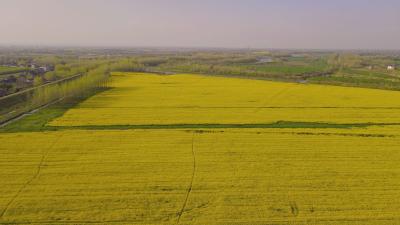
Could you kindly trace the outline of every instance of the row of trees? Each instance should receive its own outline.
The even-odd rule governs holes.
[[[56,63],[53,71],[46,72],[43,76],[36,76],[34,79],[34,86],[38,86],[45,83],[59,80],[74,76],[79,74],[83,74],[103,64],[105,62],[102,60],[72,60],[68,63],[64,62],[57,64]]]
[[[327,62],[332,68],[337,69],[349,68],[360,67],[362,64],[362,58],[360,55],[352,54],[333,54],[328,57]]]
[[[142,72],[146,70],[146,66],[142,63],[134,59],[128,58],[124,59],[117,60],[116,62],[110,62],[108,66],[110,71],[121,72]]]
[[[39,76],[35,78],[35,87],[6,97],[0,98],[0,123],[32,110],[67,97],[76,96],[86,92],[90,92],[94,89],[108,86],[108,80],[110,73],[114,71],[123,72],[138,72],[145,71],[146,66],[136,59],[130,58],[120,58],[122,59],[102,60],[94,60],[94,59],[83,61],[72,61],[68,63],[57,64],[54,71],[46,73],[44,78],[48,83],[43,83],[43,78]]]
[[[105,87],[107,86],[107,82],[109,75],[109,69],[105,66],[101,66],[99,67],[88,71],[88,72],[78,76],[48,85],[41,86],[33,91],[32,99],[32,103],[27,107],[31,107],[35,108],[52,102],[61,99],[72,96],[75,96],[94,89],[94,88]]]
[[[82,73],[78,75],[68,77],[51,83],[44,84],[32,89],[1,98],[0,99],[0,123],[8,120],[27,112],[48,104],[71,96],[76,96],[88,91],[91,91],[96,88],[107,86],[107,83],[110,72],[110,68],[108,64],[103,65],[100,63],[95,67],[92,65],[86,65],[86,71],[81,70]],[[75,74],[78,71],[74,71]]]

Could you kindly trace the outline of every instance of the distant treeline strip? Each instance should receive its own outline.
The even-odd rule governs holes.
[[[85,74],[81,73],[73,76],[62,79],[52,82],[44,84],[39,86],[26,89],[12,94],[6,96],[0,97],[0,101],[5,100],[3,99],[8,99],[14,96],[22,95],[22,94],[31,92],[32,91],[39,88],[43,88],[46,86],[54,85],[60,83],[61,83],[75,79],[84,75]]]
[[[110,71],[107,66],[99,66],[99,67],[92,69],[85,73],[75,75],[67,78],[26,90],[7,96],[0,98],[0,123],[3,123],[14,118],[50,103],[66,97],[78,95],[82,93],[98,87],[102,87],[106,86]]]

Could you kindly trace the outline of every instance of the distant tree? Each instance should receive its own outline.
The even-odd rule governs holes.
[[[34,76],[33,85],[35,86],[39,86],[39,85],[43,84],[43,78],[40,76],[36,76],[35,78]]]
[[[48,72],[44,74],[44,79],[48,81],[52,81],[57,79],[57,73],[54,71],[50,71],[52,72]]]
[[[344,55],[340,55],[339,62],[342,67],[352,68],[353,67],[357,67],[361,65],[362,60],[360,56],[355,54],[342,54]]]

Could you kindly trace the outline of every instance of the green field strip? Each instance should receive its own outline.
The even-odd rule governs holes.
[[[336,124],[324,123],[302,122],[280,121],[275,123],[257,124],[163,124],[123,125],[98,125],[76,126],[45,126],[51,129],[55,129],[66,130],[70,129],[91,130],[123,130],[146,129],[233,129],[266,128],[319,128],[317,129],[326,128],[348,129],[355,128],[364,128],[377,125],[377,124]],[[378,124],[380,125],[390,125],[388,124]],[[400,125],[400,124],[389,124],[392,125]]]
[[[373,126],[387,126],[400,125],[399,123],[365,123],[343,124],[329,123],[309,122],[287,121],[280,121],[273,123],[247,124],[149,124],[127,125],[98,125],[76,126],[52,126],[46,125],[51,121],[63,115],[74,104],[70,103],[62,107],[59,105],[52,106],[44,109],[34,114],[28,116],[20,120],[10,124],[0,129],[0,133],[31,132],[53,131],[62,130],[134,130],[143,129],[147,130],[160,129],[258,129],[262,128],[293,129],[309,128],[320,129],[327,129],[331,128],[338,129],[367,128]]]
[[[49,121],[45,119],[40,121],[37,120],[31,121],[28,117],[26,121],[22,120],[19,124],[23,123],[22,126],[15,127],[10,125],[0,130],[0,133],[30,132],[39,131],[75,130],[135,130],[172,129],[243,129],[278,128],[283,129],[281,128],[291,129],[296,128],[300,129],[304,128],[325,129],[333,128],[338,129],[365,128],[372,126],[400,125],[396,123],[391,123],[387,124],[381,123],[373,124],[375,123],[357,124],[337,124],[323,123],[301,122],[280,121],[275,123],[259,124],[165,124],[121,125],[98,125],[76,126],[47,126],[40,122],[45,122]],[[59,112],[56,108],[53,113],[56,114]]]

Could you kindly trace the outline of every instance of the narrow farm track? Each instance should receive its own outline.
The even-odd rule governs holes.
[[[193,166],[191,178],[190,183],[188,189],[186,193],[185,199],[182,207],[178,215],[177,221],[176,223],[177,225],[180,224],[181,218],[184,213],[187,206],[188,201],[190,196],[191,190],[192,192],[193,184],[194,180],[196,171],[196,156],[194,146],[195,132],[193,132],[192,136],[191,149],[193,161]]]
[[[0,214],[0,220],[2,219],[7,212],[8,210],[15,201],[24,191],[30,184],[38,178],[41,172],[43,166],[50,152],[54,147],[61,139],[63,135],[62,133],[58,138],[56,138],[54,142],[51,144],[47,150],[43,152],[41,159],[37,167],[36,171],[32,177],[25,183],[21,186],[21,187],[5,206],[1,213]]]

